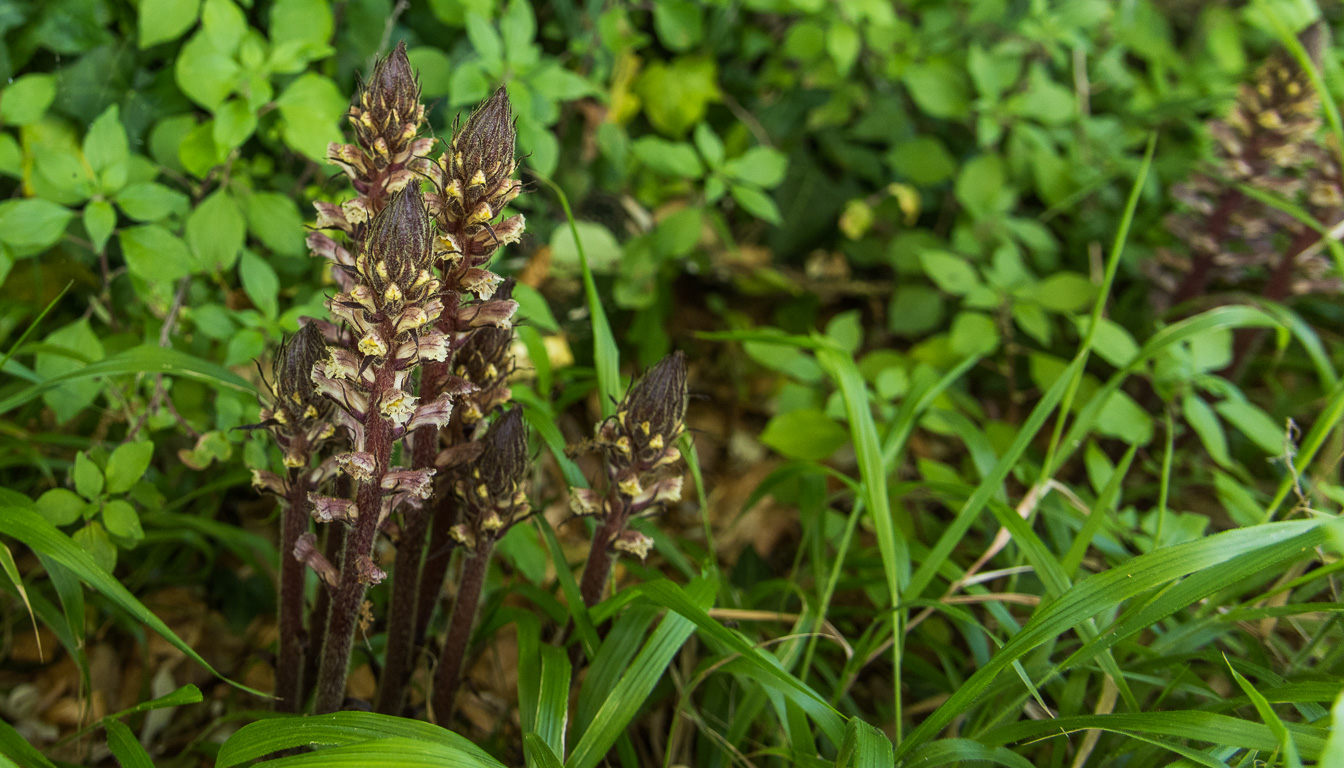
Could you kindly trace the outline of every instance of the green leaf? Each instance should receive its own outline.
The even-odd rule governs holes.
[[[50,74],[29,73],[21,76],[6,84],[0,95],[0,119],[7,125],[22,126],[37,122],[45,113],[55,98],[56,92],[56,78]]]
[[[286,143],[294,149],[324,164],[328,142],[341,140],[338,124],[348,108],[348,100],[329,78],[310,72],[300,76],[287,87],[276,100],[283,122],[282,134]]]
[[[211,39],[204,31],[199,31],[183,46],[176,59],[174,70],[176,81],[183,94],[212,113],[235,90],[241,70],[231,55],[217,49]]]
[[[271,8],[268,32],[272,45],[278,47],[287,43],[294,43],[313,52],[326,49],[334,28],[334,20],[329,0],[277,0]]]
[[[139,0],[139,32],[138,43],[140,48],[144,49],[157,44],[177,39],[196,22],[201,0]]]
[[[163,227],[154,223],[120,230],[118,236],[127,266],[132,275],[148,282],[170,282],[192,273],[195,262],[185,242]]]
[[[712,169],[719,168],[723,163],[725,156],[725,148],[723,142],[708,123],[703,122],[696,125],[693,135],[695,145],[708,166]]]
[[[102,200],[95,200],[86,205],[83,212],[83,223],[95,251],[101,253],[115,228],[117,220],[116,212],[111,204]]]
[[[1278,423],[1262,410],[1244,399],[1230,398],[1217,403],[1214,407],[1221,416],[1272,457],[1282,455],[1286,449],[1286,427]]]
[[[60,563],[148,629],[158,634],[191,659],[213,674],[242,691],[263,697],[267,695],[223,677],[151,611],[138,601],[120,582],[98,566],[94,560],[71,540],[35,512],[18,507],[0,508],[0,533],[16,538],[34,550]]]
[[[1097,418],[1097,430],[1102,434],[1120,439],[1132,444],[1145,445],[1153,439],[1152,417],[1124,391],[1114,391],[1103,405]]]
[[[234,97],[229,99],[215,111],[215,119],[212,130],[212,138],[219,148],[227,150],[241,146],[254,132],[257,126],[257,116],[250,106],[247,99],[240,97]]]
[[[116,719],[104,719],[103,724],[107,732],[109,749],[122,768],[154,768],[152,760],[148,754],[128,727]]]
[[[214,168],[223,163],[226,157],[214,139],[214,120],[207,120],[194,128],[183,137],[178,147],[177,158],[184,169],[201,179],[206,178]]]
[[[742,184],[732,184],[729,190],[732,196],[747,212],[760,219],[776,226],[781,226],[783,222],[780,212],[773,199],[766,193],[754,186]]]
[[[40,251],[52,245],[60,239],[74,213],[68,209],[48,200],[36,198],[0,201],[0,242],[21,249]]]
[[[709,103],[721,99],[717,78],[717,66],[714,59],[706,57],[679,57],[668,63],[657,61],[650,63],[636,81],[634,89],[640,96],[646,116],[657,130],[667,136],[680,137],[705,117]]]
[[[861,40],[857,29],[842,18],[835,18],[826,30],[826,49],[835,65],[837,70],[842,76],[848,74],[856,62],[861,51]]]
[[[704,37],[703,12],[701,6],[691,0],[663,0],[653,5],[654,29],[663,45],[674,52],[682,53],[698,45]]]
[[[950,154],[941,140],[934,136],[918,136],[898,144],[885,156],[893,170],[918,186],[930,186],[952,178],[957,169],[956,159]]]
[[[977,312],[964,311],[957,314],[953,320],[950,337],[952,348],[958,357],[977,356],[987,355],[998,348],[1001,339],[997,325],[990,316]]]
[[[631,150],[635,157],[651,169],[664,174],[686,178],[699,178],[704,172],[699,156],[691,145],[680,142],[673,142],[654,136],[644,136],[632,143]]]
[[[566,761],[565,768],[594,768],[600,763],[648,698],[669,664],[695,629],[693,621],[675,613],[668,613],[597,712]],[[713,603],[713,582],[701,579],[688,587],[693,604],[702,610]]]
[[[23,153],[13,135],[0,132],[0,173],[15,177],[21,177],[23,172]],[[3,97],[0,97],[0,107],[4,106]]]
[[[513,298],[519,303],[518,320],[525,320],[527,325],[549,333],[555,333],[561,330],[544,296],[530,286],[519,283],[514,286]]]
[[[574,224],[591,270],[596,273],[606,273],[611,271],[621,262],[622,250],[621,245],[607,228],[595,222],[577,220]],[[567,273],[572,274],[579,271],[579,251],[573,235],[569,229],[558,226],[552,233],[550,245],[552,252],[552,263],[554,267]]]
[[[965,295],[980,284],[976,270],[964,259],[954,254],[937,250],[924,250],[918,257],[925,273],[944,292],[955,295]]]
[[[1082,275],[1070,272],[1061,272],[1052,275],[1033,285],[1027,296],[1039,303],[1048,310],[1061,313],[1071,313],[1080,311],[1094,302],[1099,288]]]
[[[499,20],[499,30],[507,60],[521,69],[535,60],[533,41],[536,35],[536,19],[529,0],[509,0],[504,13]]]
[[[90,503],[74,492],[64,488],[54,488],[47,491],[37,499],[36,508],[50,523],[56,526],[61,526],[70,524],[81,518]]]
[[[104,349],[101,341],[91,328],[88,319],[81,319],[49,334],[43,342],[50,347],[67,350],[70,354],[64,355],[54,352],[40,352],[36,357],[34,369],[47,383],[85,369],[89,363],[95,363],[104,357]],[[94,402],[102,388],[101,383],[86,381],[68,383],[58,387],[52,385],[42,399],[53,410],[59,422],[64,423],[78,414]],[[0,408],[0,413],[8,409]]]
[[[113,194],[125,185],[128,173],[129,147],[126,133],[119,118],[119,110],[117,104],[112,104],[92,123],[83,141],[83,152],[104,193]]]
[[[1187,422],[1199,437],[1210,457],[1221,466],[1229,468],[1231,461],[1225,434],[1214,410],[1202,399],[1193,393],[1187,393],[1182,401],[1182,411]]]
[[[246,233],[245,222],[237,205],[225,189],[218,189],[202,201],[188,217],[185,230],[187,242],[195,256],[196,268],[214,272],[227,271],[233,267],[244,244]]]
[[[239,272],[244,289],[248,296],[267,318],[275,318],[278,312],[278,302],[279,280],[275,272],[267,262],[249,250],[244,252],[239,267]]]
[[[121,499],[114,499],[105,504],[102,513],[102,520],[109,534],[124,540],[127,545],[132,547],[139,543],[144,537],[138,514],[131,504]]]
[[[106,472],[108,494],[123,494],[143,477],[148,468],[154,452],[154,443],[147,441],[122,444],[115,449],[108,460]]]
[[[1344,728],[1333,727],[1322,752],[1320,765],[1344,765]],[[1344,723],[1344,690],[1342,690],[1335,700],[1331,710],[1332,723]]]
[[[304,251],[304,235],[303,220],[294,201],[287,195],[274,192],[256,192],[249,197],[247,203],[247,222],[250,233],[278,255],[302,255]]]
[[[804,409],[789,412],[772,417],[760,435],[760,441],[782,455],[791,458],[816,461],[824,460],[848,441],[849,435],[847,430],[822,411],[814,409]]]
[[[185,213],[189,205],[189,198],[180,192],[155,182],[140,182],[126,186],[116,194],[115,201],[118,207],[131,218],[143,222],[155,222],[169,216]]]
[[[88,557],[95,567],[105,574],[110,575],[115,568],[117,557],[117,548],[111,541],[104,527],[99,522],[89,522],[74,533],[71,539]]]
[[[788,165],[787,157],[782,153],[772,148],[759,146],[749,149],[740,156],[729,160],[724,166],[723,172],[726,176],[767,189],[776,187],[784,180]]]
[[[76,491],[87,500],[92,501],[98,500],[103,491],[105,483],[104,472],[81,450],[77,454],[72,473]]]
[[[899,285],[894,292],[889,306],[888,317],[888,328],[894,333],[904,336],[920,336],[939,326],[942,321],[944,313],[944,297],[932,288],[924,285]]]
[[[844,737],[835,764],[837,768],[887,768],[894,764],[891,742],[880,730],[856,717],[852,717],[847,723]]]
[[[388,748],[385,757],[402,755],[407,741],[441,748],[447,751],[439,757],[440,762],[417,762],[404,764],[419,766],[461,766],[465,768],[504,768],[501,764],[464,737],[428,723],[369,712],[340,712],[332,714],[293,718],[264,719],[245,725],[231,736],[220,749],[216,759],[216,768],[230,768],[289,748],[315,746],[356,746],[364,744],[372,748]],[[322,749],[307,757],[320,759],[299,763],[284,760],[267,762],[272,766],[303,764],[320,765],[338,752],[332,749]],[[341,765],[391,765],[375,753],[369,756],[370,762],[342,762]]]
[[[201,18],[202,30],[214,48],[220,52],[232,55],[237,51],[240,42],[247,29],[247,23],[244,14],[232,0],[205,0],[201,10]]]
[[[1005,172],[1002,162],[997,154],[982,154],[971,159],[963,165],[955,183],[956,198],[967,210],[973,218],[980,219],[988,218],[1011,207],[1013,196],[1011,190],[1007,188]]]
[[[256,394],[256,388],[246,380],[224,367],[179,351],[154,345],[144,345],[124,351],[105,360],[87,365],[76,364],[73,369],[27,388],[0,400],[0,413],[7,412],[65,383],[106,376],[148,373],[156,373],[193,378],[213,384],[229,387],[248,394]]]
[[[21,761],[21,765],[15,768],[56,768],[55,764],[48,759],[38,750],[34,747],[12,726],[3,719],[0,719],[0,757],[12,759]]]
[[[485,17],[473,11],[469,11],[465,18],[467,35],[473,49],[487,69],[496,69],[503,63],[503,42],[498,32]]]
[[[539,736],[531,732],[525,732],[523,744],[526,764],[529,768],[564,768],[555,751]]]
[[[908,67],[902,77],[902,82],[919,108],[932,117],[956,120],[964,119],[970,116],[970,99],[969,86],[963,70],[945,61],[936,60]]]
[[[419,75],[423,98],[428,99],[441,97],[451,93],[451,79],[455,69],[447,54],[435,47],[425,46],[409,49],[407,54],[413,68]]]

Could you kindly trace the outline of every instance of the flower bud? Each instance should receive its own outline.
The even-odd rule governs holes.
[[[421,90],[408,58],[404,41],[392,53],[377,63],[371,76],[361,89],[358,100],[359,106],[352,111],[352,118],[361,145],[377,154],[396,155],[404,150],[418,132],[424,117],[423,107],[420,103]]]
[[[328,403],[317,394],[311,376],[312,367],[326,356],[326,343],[316,323],[308,323],[300,328],[299,332],[283,342],[273,361],[272,372],[275,383],[276,407],[284,411],[286,424],[296,425],[320,417],[325,411]]]
[[[487,190],[493,190],[503,178],[511,175],[514,167],[516,132],[509,99],[505,88],[501,87],[473,113],[462,128],[453,137],[451,151],[460,158],[461,170],[458,175],[466,188],[482,186]]]
[[[685,356],[678,351],[661,360],[633,385],[618,409],[619,437],[628,439],[628,443],[622,442],[622,455],[627,444],[634,460],[658,462],[681,434],[687,401]]]
[[[431,223],[419,185],[411,184],[395,194],[388,206],[373,219],[363,244],[360,268],[363,277],[373,290],[374,300],[398,312],[404,303],[414,303],[422,299],[433,282],[426,276],[431,260],[430,250],[432,240]]]
[[[502,414],[489,428],[481,439],[483,450],[474,463],[470,481],[473,486],[483,486],[491,502],[497,505],[511,505],[519,485],[528,468],[529,462],[526,426],[520,408],[513,408]]]

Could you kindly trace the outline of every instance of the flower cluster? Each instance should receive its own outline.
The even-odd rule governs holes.
[[[511,408],[490,425],[479,442],[481,449],[480,454],[460,474],[453,490],[463,506],[463,522],[452,528],[452,535],[460,544],[474,551],[482,537],[488,537],[497,540],[514,524],[529,515],[530,507],[523,489],[523,481],[530,464],[527,447],[527,432],[520,408]]]
[[[1289,295],[1338,290],[1340,284],[1331,261],[1311,246],[1320,236],[1291,214],[1246,195],[1241,188],[1254,188],[1291,202],[1329,225],[1344,216],[1344,189],[1338,152],[1321,142],[1321,101],[1308,76],[1296,60],[1280,50],[1259,67],[1251,83],[1242,85],[1229,116],[1210,125],[1216,156],[1209,170],[1174,188],[1172,193],[1188,210],[1167,219],[1170,230],[1185,244],[1188,254],[1165,251],[1144,267],[1159,289],[1159,302],[1173,296],[1176,302],[1198,297],[1211,285],[1242,288],[1258,282],[1268,297],[1281,300]],[[1317,24],[1304,33],[1303,41],[1315,62],[1321,61],[1324,27]]]
[[[590,606],[599,600],[610,572],[612,553],[622,552],[644,558],[654,542],[645,535],[626,526],[632,517],[654,514],[682,497],[682,475],[669,471],[682,457],[675,444],[683,432],[687,400],[685,357],[679,350],[660,361],[632,386],[614,414],[597,426],[596,445],[604,454],[608,484],[605,494],[595,489],[571,488],[570,509],[578,516],[594,516],[600,520],[583,578],[582,589],[585,600]]]
[[[317,447],[335,432],[328,417],[330,409],[327,402],[316,390],[309,374],[314,364],[326,356],[326,343],[317,324],[309,323],[302,326],[297,334],[282,343],[273,360],[271,379],[267,384],[271,397],[271,405],[261,409],[262,422],[256,426],[269,429],[283,452],[285,466],[291,469],[308,468]],[[253,483],[264,489],[283,494],[279,478],[271,473],[257,472]]]

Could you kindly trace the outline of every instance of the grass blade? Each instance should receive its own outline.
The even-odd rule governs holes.
[[[107,734],[109,749],[122,768],[154,768],[152,760],[128,727],[116,719],[109,719],[104,722]]]
[[[96,564],[91,557],[72,540],[35,512],[18,507],[0,508],[0,533],[14,537],[34,550],[61,564],[110,600],[210,672],[236,688],[263,697],[269,696],[223,676],[128,591],[119,581]]]
[[[311,746],[358,747],[345,753],[335,749],[323,750],[304,757],[332,757],[331,765],[357,765],[343,759],[348,755],[363,754],[367,765],[431,765],[427,763],[397,763],[378,759],[376,749],[388,749],[387,754],[407,757],[434,753],[442,760],[445,753],[457,762],[437,763],[472,768],[499,768],[501,764],[467,739],[447,730],[428,723],[369,712],[338,712],[333,714],[305,717],[281,717],[263,720],[246,725],[231,736],[221,748],[216,760],[217,768],[228,768],[289,748]],[[266,765],[323,765],[320,761],[304,763],[274,762]],[[408,745],[419,745],[414,750]]]

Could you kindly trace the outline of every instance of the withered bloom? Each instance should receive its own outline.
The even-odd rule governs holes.
[[[596,445],[604,453],[608,482],[605,494],[594,489],[571,488],[570,509],[578,516],[595,516],[600,522],[594,537],[580,588],[586,603],[591,606],[601,600],[611,568],[613,555],[618,551],[644,558],[653,543],[644,534],[626,528],[631,517],[652,514],[681,498],[682,476],[669,470],[682,458],[675,444],[684,430],[687,396],[685,356],[679,350],[660,361],[630,388],[614,416],[598,424]]]

